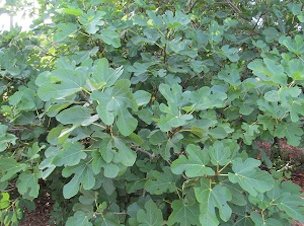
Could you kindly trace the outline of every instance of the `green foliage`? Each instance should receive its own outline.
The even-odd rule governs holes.
[[[2,96],[0,103],[0,222],[6,225],[17,225],[22,217],[22,209],[27,207],[41,195],[42,186],[46,188],[54,200],[53,217],[58,224],[91,226],[96,225],[117,225],[143,226],[178,225],[183,226],[200,225],[221,226],[262,225],[288,225],[292,220],[304,221],[304,204],[299,187],[288,181],[268,156],[258,154],[257,142],[266,141],[275,145],[278,138],[287,140],[288,145],[303,146],[304,86],[304,41],[303,34],[304,18],[302,1],[290,3],[278,0],[258,1],[152,1],[148,0],[132,1],[78,1],[74,0],[50,1],[39,0],[41,8],[33,30],[24,33],[17,28],[1,33],[0,46],[0,92]],[[51,26],[42,23],[49,16],[52,20]],[[8,9],[13,9],[16,3],[7,4]]]
[[[271,190],[273,187],[273,183],[274,183],[273,179],[267,172],[259,170],[258,167],[261,163],[259,161],[251,158],[247,158],[244,162],[239,158],[237,158],[232,161],[232,169],[234,173],[228,173],[228,177],[231,182],[234,183],[238,183],[241,187],[242,188],[250,194],[250,195],[255,196],[259,193],[264,193],[267,191]]]
[[[231,216],[232,211],[227,202],[232,200],[232,196],[230,190],[225,187],[221,185],[217,185],[214,187],[211,186],[211,180],[202,179],[198,187],[194,187],[195,196],[197,200],[200,204],[200,211],[199,220],[202,225],[206,223],[209,225],[219,225],[219,220],[216,213],[215,208],[217,208],[219,212],[219,215],[223,222],[227,222]]]
[[[74,215],[67,220],[66,225],[67,226],[79,225],[82,226],[92,226],[92,223],[90,223],[88,218],[85,214],[84,212],[77,211]]]
[[[203,151],[197,146],[192,145],[188,145],[186,149],[186,152],[188,156],[188,159],[183,155],[173,162],[171,166],[172,172],[178,174],[182,174],[184,170],[186,175],[187,176],[191,178],[192,177],[209,176],[215,175],[215,173],[211,167],[205,166],[208,164],[209,160],[208,153]]]
[[[163,223],[163,219],[162,212],[152,200],[150,200],[145,204],[144,208],[145,207],[144,209],[140,209],[137,213],[137,221],[139,224],[137,225],[144,226],[151,226],[162,225]]]
[[[177,223],[178,223],[182,226],[195,225],[199,225],[199,222],[197,217],[199,214],[199,208],[197,204],[190,204],[190,205],[186,203],[181,200],[174,200],[171,206],[173,210],[168,220],[168,225],[173,225]]]
[[[8,127],[5,125],[0,124],[0,152],[5,151],[3,150],[7,149],[10,144],[15,144],[17,137],[10,133],[7,133],[7,131]]]

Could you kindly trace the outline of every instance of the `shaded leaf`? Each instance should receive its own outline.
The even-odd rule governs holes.
[[[160,195],[167,192],[171,193],[176,191],[176,187],[175,183],[176,177],[172,174],[170,168],[168,167],[164,167],[162,172],[154,170],[150,171],[147,176],[148,180],[145,184],[145,188],[149,193],[157,195]]]
[[[148,200],[150,201],[146,202],[145,207],[144,209],[140,209],[137,213],[137,220],[139,224],[139,226],[159,226],[163,225],[163,219],[162,212],[152,200]]]
[[[31,200],[38,197],[39,193],[40,186],[38,182],[39,177],[38,177],[37,173],[24,172],[20,174],[16,183],[17,188],[19,193],[23,195],[24,198],[27,198]]]
[[[173,211],[170,215],[168,221],[168,225],[176,225],[176,223],[179,223],[180,226],[185,226],[198,225],[200,224],[198,219],[199,213],[199,209],[198,205],[188,205],[182,201],[180,200],[174,200],[171,205]]]
[[[81,211],[76,211],[78,212],[75,212],[73,216],[69,217],[65,225],[68,226],[76,226],[74,225],[81,226],[93,226],[93,224],[89,222],[89,218],[90,219],[85,213]]]

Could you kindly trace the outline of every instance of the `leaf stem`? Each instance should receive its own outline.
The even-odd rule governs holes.
[[[103,129],[108,129],[106,127],[98,123],[91,123],[94,125],[99,127]]]
[[[128,213],[124,212],[111,212],[115,215],[126,215]]]
[[[218,172],[219,175],[231,162],[230,160],[226,165],[223,166],[223,168],[221,168]]]
[[[183,199],[182,198],[177,187],[176,188],[176,192],[179,198],[179,199]]]
[[[83,87],[80,88],[86,93],[90,95],[91,94],[88,90]]]

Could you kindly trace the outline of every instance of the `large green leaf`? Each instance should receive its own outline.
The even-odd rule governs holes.
[[[121,226],[122,225],[118,222],[120,222],[116,215],[111,213],[108,213],[104,215],[101,221],[101,224],[98,225],[103,226],[119,226],[117,225]],[[98,223],[100,222],[98,221],[97,221]]]
[[[81,107],[83,106],[75,105],[77,106],[73,106],[62,111],[56,116],[57,121],[65,125],[67,124],[71,124],[80,125],[84,123],[89,120],[90,116],[91,116],[91,112],[89,108]]]
[[[232,200],[232,196],[230,191],[225,187],[221,185],[217,185],[214,187],[211,186],[211,180],[202,179],[200,182],[200,186],[194,188],[196,200],[200,203],[200,212],[199,219],[201,224],[204,225],[204,224],[212,226],[216,226],[220,223],[216,213],[215,208],[218,208],[220,218],[224,221],[228,221],[231,216],[232,211],[227,202]]]
[[[8,127],[5,125],[0,124],[0,152],[4,151],[9,145],[9,144],[13,144],[14,145],[17,139],[18,138],[14,135],[9,133],[7,133]]]
[[[121,109],[118,114],[117,125],[118,129],[122,135],[127,136],[128,136],[133,132],[134,132],[138,125],[138,121],[128,112],[130,111],[124,111]]]
[[[8,180],[16,176],[18,172],[23,171],[28,167],[25,163],[18,163],[13,157],[10,157],[6,158],[0,158],[0,169],[1,177],[0,182],[3,182]]]
[[[137,213],[137,221],[139,222],[139,226],[159,226],[163,225],[163,216],[161,211],[157,206],[152,200],[149,200],[149,201],[145,203],[145,207],[144,209],[140,209]]]
[[[103,167],[103,173],[105,177],[110,178],[114,178],[118,175],[120,171],[126,167],[133,166],[136,160],[136,153],[119,138],[115,137],[106,137],[101,144],[99,150],[93,152],[92,157],[93,157],[92,164],[92,171],[96,174],[100,173]]]
[[[284,70],[283,66],[272,60],[267,58],[266,58],[262,60],[259,59],[255,60],[248,64],[248,68],[251,69],[256,76],[263,81],[267,82],[267,83],[276,85],[277,84],[286,85],[287,81],[287,77],[284,71]]]
[[[208,148],[208,152],[210,157],[211,163],[214,165],[223,165],[227,164],[230,160],[231,152],[229,146],[227,147],[225,143],[218,141],[216,141],[212,146]]]
[[[134,95],[136,102],[138,106],[142,106],[148,104],[151,98],[151,94],[148,92],[143,90],[139,90],[135,92]]]
[[[198,110],[203,110],[216,108],[223,107],[225,104],[225,100],[227,97],[226,93],[220,90],[216,90],[205,86],[195,91],[187,91],[186,90],[185,95],[193,105],[193,109]]]
[[[276,207],[280,210],[284,212],[290,217],[303,223],[304,219],[303,211],[304,205],[304,200],[300,198],[297,196],[301,193],[300,189],[302,189],[289,181],[286,181],[281,183],[280,182],[276,182],[275,187],[270,191],[266,194],[268,199],[267,202],[268,206],[272,205]]]
[[[168,167],[164,167],[162,172],[154,170],[150,171],[147,176],[148,180],[145,184],[145,189],[151,194],[160,195],[167,192],[174,192],[176,191],[176,187],[175,182],[176,178],[171,172],[170,168]]]
[[[260,161],[255,159],[249,158],[244,161],[240,158],[238,158],[232,161],[232,169],[235,173],[228,173],[228,177],[231,182],[233,183],[237,183],[246,191],[251,195],[256,197],[259,193],[263,193],[272,189],[274,185],[274,181],[271,175],[268,173],[259,169],[258,167],[261,163]]]
[[[302,36],[300,35],[296,35],[293,40],[292,37],[289,36],[287,37],[282,36],[279,40],[280,44],[284,45],[289,51],[294,53],[298,55],[303,54],[304,52],[304,41]]]
[[[106,13],[102,11],[98,10],[98,11],[90,9],[85,13],[84,13],[80,16],[79,21],[83,26],[86,31],[90,34],[96,34],[99,29],[103,23],[103,21],[102,20]]]
[[[304,222],[304,216],[303,212],[304,208],[304,200],[300,198],[299,199],[297,195],[291,195],[287,193],[286,193],[282,195],[282,196],[278,201],[278,208],[286,212],[287,215],[293,219],[297,220],[301,222]]]
[[[81,185],[85,190],[89,190],[93,188],[95,184],[95,179],[93,171],[91,165],[85,162],[82,162],[82,163],[75,166],[71,166],[65,167],[62,171],[62,175],[65,177],[70,177],[73,173],[74,175],[72,178],[68,183],[64,185],[63,190],[63,194],[66,200],[67,199],[74,197],[78,192]]]
[[[244,143],[248,145],[251,145],[252,143],[260,132],[259,130],[259,126],[257,125],[253,125],[245,123],[243,123],[241,127],[244,131],[243,135],[244,137]]]
[[[256,212],[253,212],[250,217],[253,221],[256,226],[260,225],[267,226],[283,226],[283,224],[279,221],[277,219],[271,218],[266,219]]]
[[[184,114],[181,112],[182,108],[182,106],[186,104],[187,102],[182,91],[182,87],[175,83],[171,85],[165,84],[160,84],[159,89],[160,93],[164,96],[167,101],[167,105],[166,106],[163,102],[159,105],[159,109],[165,114],[160,115],[160,117],[157,122],[160,129],[165,132],[169,131],[170,129],[185,125],[190,120],[194,117],[193,116],[189,114]]]
[[[17,110],[29,111],[37,109],[41,103],[39,99],[37,97],[35,90],[31,88],[23,86],[19,87],[18,91],[13,94],[9,99],[9,104],[13,106]]]
[[[62,23],[57,25],[57,31],[54,35],[54,41],[59,42],[61,42],[68,38],[70,35],[77,31],[77,25],[73,23]]]
[[[85,159],[87,155],[84,150],[84,148],[81,144],[77,143],[71,143],[67,142],[69,143],[64,143],[61,150],[59,150],[54,158],[53,157],[52,164],[53,164],[57,166],[73,166],[79,164],[79,162],[83,159]]]
[[[66,226],[76,226],[74,225],[81,226],[92,226],[93,224],[89,222],[89,218],[90,219],[85,213],[81,211],[76,211],[78,212],[75,212],[73,216],[69,217],[65,225]]]
[[[216,20],[212,20],[208,30],[209,38],[209,42],[214,43],[219,43],[222,39],[223,34],[224,30],[222,25],[221,27]]]
[[[119,79],[123,72],[123,68],[121,67],[120,67],[116,69],[112,69],[109,65],[109,63],[107,59],[103,58],[102,59],[96,60],[94,64],[93,70],[90,81],[95,88],[95,89],[99,89],[105,87],[109,87],[113,86],[118,79]]]
[[[115,85],[115,86],[107,89],[103,92],[94,91],[92,94],[92,99],[97,101],[98,105],[96,109],[101,119],[106,125],[110,125],[114,123],[114,119],[118,116],[117,125],[119,130],[122,135],[127,136],[131,134],[135,130],[137,126],[137,120],[128,112],[126,112],[128,107],[134,110],[137,110],[137,105],[132,93],[129,87],[130,86],[130,82],[126,80],[119,80]]]
[[[303,74],[304,69],[304,65],[303,61],[302,61],[298,59],[295,59],[288,61],[288,67],[286,71],[289,76],[294,80],[304,80],[304,72]]]
[[[225,45],[220,49],[222,50],[224,55],[232,62],[237,62],[239,59],[238,53],[238,49],[236,48],[230,48],[229,45]]]
[[[117,151],[114,156],[113,161],[116,162],[120,163],[126,166],[133,166],[134,162],[135,163],[137,155],[136,155],[135,151],[134,151],[121,140],[121,139],[114,137],[113,140]]]
[[[198,225],[200,224],[198,219],[199,213],[199,206],[195,204],[193,205],[189,205],[181,200],[174,200],[171,205],[173,211],[170,215],[168,220],[168,224],[169,226],[174,225],[177,223],[181,226],[185,226]]]
[[[35,173],[27,172],[23,172],[19,175],[16,185],[19,193],[23,195],[23,197],[32,200],[38,197],[39,193],[40,186],[38,182],[39,176]]]
[[[160,84],[159,86],[159,90],[162,95],[164,96],[167,101],[168,105],[182,106],[185,100],[184,100],[181,86],[177,84],[167,85],[169,84]]]
[[[237,66],[236,64],[231,64],[229,65],[225,65],[225,68],[218,73],[217,77],[222,80],[233,86],[237,86],[241,84],[240,77],[240,70]]]
[[[171,169],[174,174],[181,174],[184,172],[188,177],[211,176],[215,174],[215,173],[211,167],[205,166],[209,163],[209,159],[208,152],[204,150],[202,150],[199,146],[193,145],[192,144],[187,146],[186,150],[187,156],[182,155],[176,160],[171,164]]]
[[[300,127],[298,123],[292,123],[280,122],[282,123],[278,124],[274,132],[274,135],[280,138],[282,138],[286,137],[287,139],[288,144],[295,146],[298,146],[300,143],[301,138],[304,133],[302,128]]]
[[[54,99],[60,100],[78,92],[82,90],[86,83],[86,73],[83,69],[67,68],[59,68],[52,72],[46,72],[42,73],[37,77],[36,82],[38,86],[38,95],[42,100],[47,101]]]
[[[119,48],[121,45],[119,33],[113,28],[109,27],[109,28],[102,29],[100,34],[100,38],[107,44],[113,46],[115,48]]]

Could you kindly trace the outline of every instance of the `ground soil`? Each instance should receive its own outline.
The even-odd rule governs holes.
[[[24,220],[18,225],[21,226],[53,226],[56,224],[52,224],[48,221],[50,221],[50,215],[52,208],[52,201],[50,195],[46,192],[44,192],[43,195],[36,200],[36,207],[34,211],[31,211],[25,210],[25,215]]]

